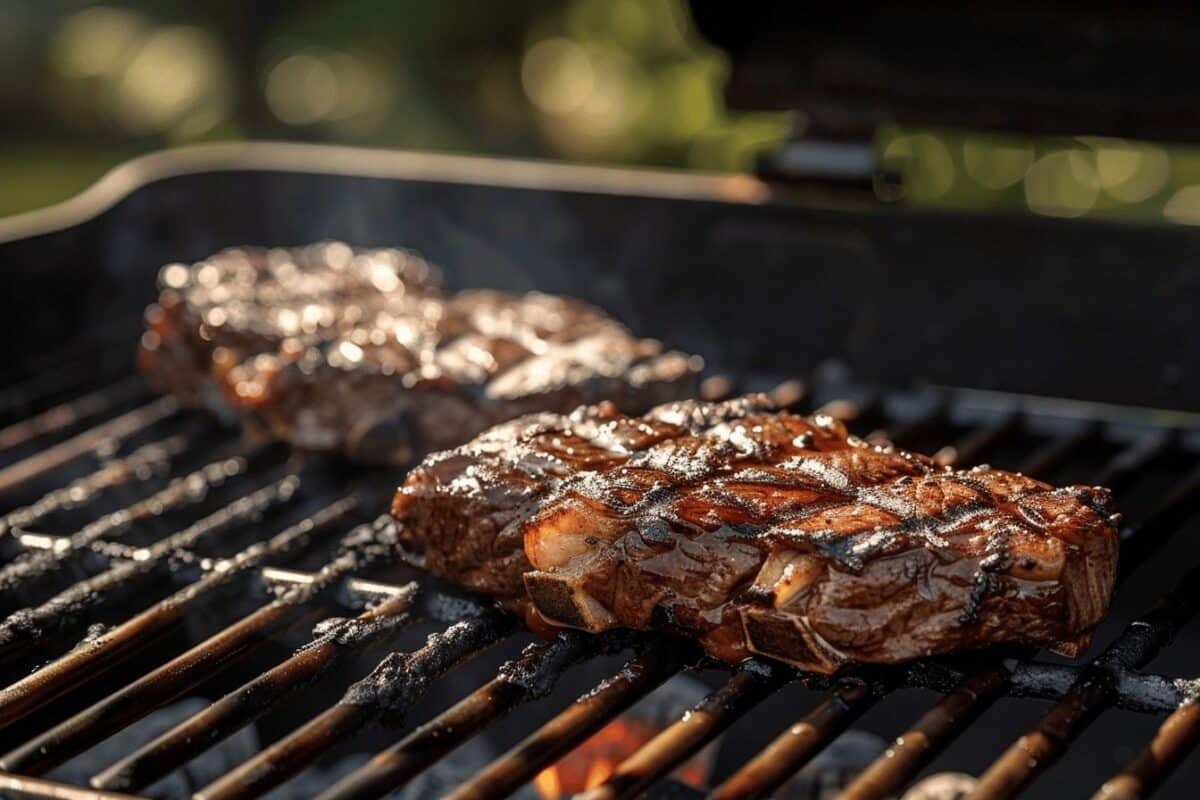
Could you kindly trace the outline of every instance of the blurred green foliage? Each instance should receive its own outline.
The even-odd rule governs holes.
[[[502,5],[463,0],[389,2],[385,0],[213,2],[182,4],[157,0],[97,3],[0,1],[0,12],[9,23],[0,40],[12,45],[0,59],[10,78],[0,80],[0,108],[6,121],[0,132],[0,214],[41,206],[78,192],[110,167],[138,153],[195,142],[244,139],[278,139],[713,169],[747,169],[759,149],[783,137],[787,123],[781,114],[729,114],[720,97],[727,68],[721,54],[699,39],[682,0],[508,0]]]
[[[341,0],[215,0],[187,3],[161,1],[0,0],[0,193],[0,215],[42,206],[77,193],[114,165],[142,152],[208,140],[277,139],[718,170],[750,170],[758,153],[777,144],[789,131],[785,114],[730,112],[721,97],[728,70],[723,55],[699,38],[684,0],[508,0],[500,5],[468,0]],[[947,208],[1028,212],[1059,217],[1094,215],[1200,224],[1200,154],[1193,150],[1094,138],[1034,141],[961,132],[887,127],[878,132],[878,150],[903,173],[906,199],[913,204]]]
[[[967,210],[1023,210],[1050,217],[1099,216],[1139,221],[1166,221],[1184,224],[1200,224],[1200,153],[1196,149],[1097,137],[1055,138],[1038,139],[944,130],[912,130],[889,126],[879,132],[879,145],[883,158],[897,165],[903,175],[906,197],[912,204]]]

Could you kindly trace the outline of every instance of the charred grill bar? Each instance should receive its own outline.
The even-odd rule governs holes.
[[[615,674],[578,699],[560,714],[523,740],[506,754],[489,765],[474,779],[456,789],[450,796],[455,800],[474,800],[478,798],[507,796],[534,777],[536,773],[570,751],[610,720],[685,666],[688,660],[695,657],[694,651],[674,643],[659,643],[650,645]]]
[[[1185,759],[1200,739],[1199,666],[1187,659],[1198,596],[1177,552],[1200,492],[1200,416],[1135,410],[1200,408],[1200,365],[1194,355],[1195,229],[938,212],[878,203],[865,187],[891,170],[873,162],[849,181],[804,174],[830,148],[865,153],[880,121],[1191,142],[1200,134],[1189,81],[1196,59],[1194,16],[1168,9],[983,12],[950,4],[882,4],[817,15],[775,3],[771,12],[693,2],[698,28],[730,56],[732,106],[800,110],[794,138],[763,164],[785,182],[293,145],[245,144],[139,159],[79,199],[44,214],[0,222],[0,260],[11,290],[0,293],[0,323],[8,349],[0,391],[0,796],[127,800],[257,732],[263,744],[189,788],[204,798],[251,798],[353,748],[374,757],[322,789],[325,800],[376,797],[431,773],[451,749],[511,724],[521,738],[455,788],[454,800],[508,797],[678,672],[700,674],[713,691],[618,766],[595,798],[653,793],[678,764],[719,734],[725,762],[710,779],[714,798],[764,797],[820,755],[848,726],[901,734],[842,791],[851,800],[894,797],[929,769],[956,769],[964,748],[986,764],[976,796],[1005,797],[1054,783],[1126,800],[1197,773]],[[405,245],[445,266],[447,292],[479,287],[573,295],[739,379],[707,378],[702,396],[772,389],[777,403],[836,415],[868,439],[877,430],[946,464],[979,462],[1114,488],[1125,519],[1116,600],[1082,666],[1043,660],[1030,650],[989,651],[820,678],[758,660],[735,670],[702,661],[693,643],[636,635],[595,639],[568,633],[517,653],[524,633],[514,620],[391,561],[389,526],[376,523],[402,473],[352,472],[275,447],[251,446],[170,398],[153,398],[130,373],[130,355],[158,268],[241,245],[289,246],[329,237],[364,247]],[[1045,713],[1016,741],[971,742],[976,720],[1014,719],[1015,697],[1041,700]],[[1103,731],[1116,712],[1162,716],[1157,734]],[[898,714],[897,731],[878,723],[914,686],[937,695]],[[1117,743],[1130,748],[1101,775],[1080,759]],[[169,721],[148,737],[121,736],[153,714]],[[168,715],[189,694],[210,702],[181,720]],[[895,391],[913,385],[985,387],[1005,394],[949,389]],[[820,369],[828,358],[853,366],[854,378]],[[1184,580],[1165,596],[1154,569]],[[794,712],[769,698],[802,697]],[[739,735],[764,716],[760,737]],[[85,776],[63,779],[62,761]]]
[[[389,561],[391,533],[386,522],[361,523],[383,508],[388,489],[359,476],[346,485],[330,477],[319,463],[285,463],[274,449],[244,451],[170,404],[131,395],[126,382],[81,394],[85,414],[56,399],[61,426],[38,425],[16,448],[0,452],[7,482],[1,534],[8,559],[0,574],[8,614],[0,626],[9,679],[0,694],[0,734],[8,737],[0,763],[0,790],[30,797],[129,797],[313,685],[339,680],[338,663],[388,644],[421,619],[442,626],[422,647],[392,652],[363,680],[346,684],[342,699],[197,794],[210,799],[255,797],[309,766],[339,743],[382,720],[396,726],[425,688],[515,632],[514,621],[470,600],[450,600],[425,579],[401,585],[372,578],[372,568]],[[1137,620],[1083,667],[980,656],[860,671],[832,679],[804,675],[768,662],[751,662],[623,763],[591,797],[636,797],[781,686],[796,680],[824,694],[766,749],[724,778],[713,797],[763,797],[825,748],[838,734],[897,687],[922,686],[946,693],[843,793],[850,799],[895,795],[988,707],[1008,696],[1042,697],[1052,703],[1045,718],[983,774],[978,797],[1010,797],[1033,781],[1108,706],[1169,716],[1147,749],[1101,789],[1102,797],[1140,797],[1160,783],[1198,741],[1193,686],[1188,680],[1138,672],[1196,612],[1199,598],[1194,570],[1154,609]],[[635,635],[590,637],[569,632],[529,648],[479,688],[462,687],[461,701],[395,739],[395,744],[325,791],[324,800],[379,797],[400,786],[507,713],[546,694],[571,666],[603,652],[633,648],[629,663],[457,788],[456,800],[507,796],[670,676],[697,663],[693,647]],[[949,464],[975,461],[1001,450],[1031,474],[1088,465],[1097,446],[1112,454],[1094,478],[1123,494],[1164,458],[1183,467],[1145,514],[1123,528],[1122,576],[1153,555],[1196,509],[1200,479],[1183,416],[1164,427],[1143,418],[1132,435],[1099,410],[1082,404],[1049,416],[1037,403],[1010,396],[1008,408],[964,426],[952,421],[970,417],[971,394],[949,391],[917,412],[898,413],[888,393],[867,395],[871,402],[829,401],[830,390],[814,379],[811,394],[863,432],[883,427],[898,439],[950,439],[940,456]],[[100,770],[86,789],[42,777],[47,771],[224,671],[246,679],[210,706]],[[232,591],[253,603],[180,654],[157,660],[97,700],[85,696],[120,664],[144,664],[164,637]],[[325,618],[311,642],[258,673],[240,672],[238,659],[299,624]],[[119,615],[111,628],[87,635],[84,622],[97,613]],[[205,548],[226,540],[240,545],[223,557],[207,556]],[[76,530],[47,532],[62,520],[83,520]],[[27,675],[11,671],[30,660],[44,665]],[[147,589],[162,598],[138,605],[136,593]],[[295,566],[316,551],[325,566]],[[20,451],[28,442],[48,444],[36,453]],[[59,652],[46,662],[34,644]],[[1050,433],[1032,423],[1056,418]],[[134,520],[156,532],[148,542]],[[108,510],[87,520],[90,506]]]
[[[523,703],[547,694],[560,676],[569,666],[597,652],[605,642],[567,630],[548,643],[529,645],[519,659],[505,664],[499,675],[429,722],[420,726],[394,746],[374,757],[367,766],[321,794],[323,800],[386,793],[405,783],[468,739],[488,724]]]
[[[886,798],[900,788],[946,744],[999,697],[1012,676],[1009,669],[1001,665],[988,665],[966,677],[911,729],[896,738],[887,751],[868,766],[845,791],[846,798]],[[775,788],[815,755],[811,742],[815,720],[838,732],[877,701],[880,695],[860,687],[846,695],[841,691],[832,694],[798,725],[781,735],[771,746],[714,792],[716,798],[760,797]],[[1080,433],[1053,439],[1026,459],[1017,471],[1036,477],[1044,473],[1050,460],[1063,460],[1095,435],[1095,427],[1088,425]],[[1101,472],[1096,482],[1118,491],[1158,452],[1157,448],[1135,447],[1120,451]],[[968,434],[965,441],[944,449],[955,454],[947,463],[969,461],[980,454],[978,449],[966,446],[968,442],[982,442],[984,432],[998,430],[996,425]],[[819,740],[822,745],[829,743],[829,737]],[[1055,453],[1055,459],[1047,459],[1047,453]],[[1176,507],[1169,501],[1164,509]]]

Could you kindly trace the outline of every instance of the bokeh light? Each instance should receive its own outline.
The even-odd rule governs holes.
[[[1052,152],[1037,159],[1024,177],[1024,191],[1029,210],[1040,215],[1060,217],[1080,217],[1093,207],[1099,195],[1099,181],[1095,168],[1093,154],[1079,149],[1066,149]]]
[[[48,56],[51,67],[65,82],[59,86],[60,107],[76,120],[104,119],[136,136],[161,135],[172,141],[193,139],[208,133],[230,115],[232,103],[231,77],[220,45],[210,33],[195,25],[155,25],[148,17],[129,10],[97,5],[66,18],[50,44]]]
[[[1164,206],[1164,215],[1171,221],[1182,224],[1195,225],[1200,225],[1200,185],[1190,185],[1178,189],[1171,197]]]
[[[167,132],[178,131],[186,136],[202,134],[218,124],[229,112],[228,80],[218,47],[209,34],[196,27],[173,26],[159,29],[146,37],[123,68],[115,86],[114,110],[122,124],[135,133]]]
[[[521,84],[543,138],[565,156],[595,160],[661,160],[709,169],[748,169],[760,151],[779,143],[787,129],[783,114],[729,114],[719,93],[726,73],[722,58],[704,44],[690,28],[683,4],[674,0],[570,0],[561,12],[544,17],[536,27],[521,61]],[[773,124],[762,125],[763,117],[771,117]]]
[[[547,114],[569,114],[580,109],[592,94],[595,88],[596,78],[592,61],[582,46],[564,37],[551,37],[535,43],[525,54],[522,64],[522,78],[526,93],[536,108]]]
[[[332,69],[324,60],[308,53],[301,53],[284,58],[269,73],[265,88],[266,99],[270,108],[279,119],[288,124],[298,125],[316,122],[332,112],[337,102],[337,81]]]
[[[1021,182],[1032,165],[1035,157],[1035,147],[1029,142],[1005,142],[978,136],[966,136],[962,145],[964,167],[967,176],[985,188],[992,190],[1003,190]]]
[[[1149,199],[1163,190],[1171,176],[1170,159],[1165,150],[1160,146],[1109,139],[1092,138],[1085,140],[1095,151],[1096,171],[1100,186],[1107,195],[1122,203],[1138,203]]]
[[[2,139],[0,166],[10,176],[0,214],[76,193],[106,168],[139,152],[202,140],[256,138],[305,140],[730,171],[747,171],[794,132],[791,121],[804,115],[728,109],[722,92],[730,70],[725,55],[700,38],[685,0],[515,0],[495,8],[456,4],[396,4],[378,0],[348,0],[343,4],[307,4],[271,11],[256,6],[164,5],[153,0],[108,0],[104,3],[25,8],[11,19],[6,41],[42,40],[10,49],[8,86],[24,87],[0,96],[0,104],[18,134]],[[915,206],[1038,214],[1059,217],[1100,216],[1194,224],[1200,150],[1103,137],[1045,138],[883,124],[874,140],[882,161],[903,175],[902,201]]]
[[[113,75],[125,64],[133,47],[145,34],[148,24],[141,15],[127,10],[99,6],[87,9],[67,18],[51,42],[49,57],[52,66],[62,75],[71,78],[95,78]]]
[[[953,187],[957,178],[957,170],[950,150],[940,138],[930,133],[900,133],[892,136],[883,149],[883,158],[886,163],[896,165],[903,171],[906,192],[909,199],[916,203],[930,202],[942,197]]]
[[[279,120],[288,125],[299,126],[328,123],[346,133],[357,135],[367,134],[382,124],[391,106],[391,81],[362,59],[346,52],[327,48],[306,48],[282,58],[268,70],[263,90],[268,107]]]

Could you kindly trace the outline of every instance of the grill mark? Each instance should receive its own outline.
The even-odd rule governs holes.
[[[815,491],[825,497],[774,517],[773,524],[753,523],[737,526],[720,525],[739,539],[766,537],[790,546],[811,547],[851,572],[861,572],[865,562],[889,552],[921,547],[950,548],[949,534],[984,515],[1013,525],[1010,510],[1035,530],[1044,531],[1047,526],[1031,517],[1019,501],[1055,490],[1046,487],[1021,493],[1005,502],[973,474],[980,468],[940,471],[931,465],[917,476],[907,475],[884,479],[874,483],[855,483],[841,470],[829,465],[824,457],[848,451],[853,445],[830,451],[795,455],[783,462],[817,479],[817,483],[781,480],[777,475],[756,471],[775,466],[749,456],[742,465],[718,461],[732,449],[719,443],[696,452],[700,466],[681,480],[679,472],[636,465],[636,469],[657,472],[659,484],[634,503],[615,502],[614,489],[641,490],[639,485],[594,472],[565,481],[548,496],[547,503],[570,494],[620,512],[615,516],[632,518],[650,516],[662,519],[677,530],[699,533],[695,524],[676,515],[671,506],[703,484],[714,484],[703,499],[759,517],[763,511],[751,500],[731,491],[720,491],[728,483],[754,483],[774,488]],[[888,488],[908,486],[915,480],[932,478],[969,488],[979,499],[935,519],[917,514],[912,502],[880,493]],[[794,531],[785,526],[809,519],[847,502],[859,503],[902,518],[898,525],[848,533]],[[963,624],[972,623],[993,582],[982,568],[977,574],[969,610],[962,615]],[[1006,548],[1010,529],[1002,524],[988,546],[1003,548],[1003,557],[995,561],[998,571],[1009,564]],[[665,436],[654,445],[698,435],[712,435],[712,430],[678,427],[672,436]],[[813,429],[799,434],[792,441],[811,446],[815,438]],[[589,481],[605,482],[597,491],[587,491]],[[891,447],[869,448],[895,455]],[[727,425],[735,420],[725,416],[718,425]],[[741,418],[743,429],[750,418]],[[723,477],[713,477],[720,472],[730,473]]]
[[[1021,578],[1026,605],[1007,630],[1002,619],[980,628],[981,616],[998,590],[1008,592],[1016,585],[1004,574],[1012,566],[1014,541],[1029,541],[1031,559],[1041,559],[1038,534],[1070,537],[1093,527],[1092,504],[1073,505],[1076,489],[1055,489],[1035,480],[987,469],[951,470],[924,457],[851,438],[839,424],[772,412],[756,397],[721,404],[682,402],[653,410],[642,419],[620,417],[609,406],[582,410],[566,418],[547,415],[499,427],[449,457],[475,459],[472,474],[502,496],[519,477],[536,473],[527,506],[529,516],[505,529],[523,534],[542,570],[530,590],[533,610],[544,597],[549,618],[603,630],[608,625],[641,626],[654,619],[698,636],[715,656],[737,660],[737,646],[787,659],[796,637],[831,636],[849,651],[833,660],[881,657],[873,649],[976,647],[990,637],[1023,642],[1022,635],[1056,641],[1082,632],[1066,620],[1041,620],[1027,606],[1042,597],[1060,597],[1063,581],[1051,576]],[[934,642],[841,642],[847,614],[891,603],[877,596],[882,586],[907,612],[947,620]],[[763,576],[763,564],[778,555],[772,570],[792,570],[791,552],[812,554],[816,561],[794,561],[797,572]],[[549,588],[577,597],[581,616],[553,604]],[[878,558],[902,557],[895,568],[867,569]],[[935,577],[937,596],[908,597]],[[862,591],[871,593],[848,601],[863,574]],[[831,669],[835,664],[804,661],[806,668]],[[593,521],[604,536],[584,537]],[[1073,610],[1094,623],[1093,612]]]
[[[657,401],[687,395],[702,365],[698,358],[667,350],[656,340],[638,338],[602,310],[578,300],[537,293],[514,295],[485,289],[447,294],[439,288],[433,269],[413,254],[396,251],[354,251],[342,243],[334,243],[293,250],[229,250],[193,265],[171,264],[160,272],[160,304],[150,307],[138,364],[156,383],[193,405],[240,412],[277,437],[309,450],[342,450],[361,460],[402,463],[415,454],[456,444],[496,422],[539,408],[558,411],[612,397],[640,411]]]

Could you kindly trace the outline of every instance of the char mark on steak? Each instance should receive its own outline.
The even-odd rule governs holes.
[[[1117,538],[1108,490],[1077,486],[1057,488],[1021,475],[982,467],[960,471],[941,467],[925,456],[858,439],[829,416],[802,417],[778,411],[761,395],[720,403],[689,401],[665,404],[640,417],[625,416],[609,403],[583,407],[568,415],[535,414],[494,427],[464,446],[431,455],[404,481],[393,503],[402,543],[434,572],[523,611],[532,623],[600,631],[616,627],[665,628],[696,637],[711,655],[731,662],[758,653],[826,674],[850,662],[890,663],[1004,642],[1051,644],[1069,652],[1081,648],[1105,612],[1116,576]]]
[[[191,266],[171,265],[160,271],[160,301],[149,309],[139,358],[142,369],[155,383],[189,403],[239,415],[255,429],[304,449],[341,452],[363,461],[402,463],[421,453],[458,444],[499,421],[535,411],[567,411],[581,404],[610,400],[632,413],[694,393],[700,359],[665,350],[658,341],[637,338],[602,311],[580,301],[543,294],[514,295],[493,291],[441,292],[435,270],[416,255],[397,250],[355,251],[337,242],[290,250],[233,249]]]

